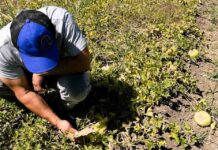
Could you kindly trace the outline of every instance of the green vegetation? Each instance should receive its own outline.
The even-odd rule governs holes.
[[[196,60],[190,60],[188,53],[191,50],[197,49],[201,55],[201,46],[202,34],[195,25],[195,19],[197,12],[198,0],[63,0],[35,0],[29,1],[19,0],[16,2],[6,0],[0,3],[1,10],[0,13],[1,18],[0,23],[1,27],[10,21],[17,12],[24,8],[29,8],[33,9],[48,5],[54,5],[63,7],[70,11],[89,41],[89,47],[92,58],[92,67],[91,76],[93,87],[93,92],[89,99],[95,104],[87,106],[85,102],[80,105],[75,114],[78,130],[95,123],[100,122],[97,133],[93,133],[85,137],[80,138],[77,143],[72,142],[61,134],[48,123],[19,106],[15,102],[2,99],[0,101],[0,147],[3,149],[12,149],[16,150],[27,149],[78,149],[93,150],[122,148],[127,149],[160,149],[165,147],[167,141],[171,140],[175,141],[176,145],[185,149],[198,144],[200,140],[196,133],[193,131],[188,123],[180,124],[168,120],[161,114],[154,112],[154,108],[164,103],[168,103],[174,98],[196,92],[195,81],[191,79],[190,74],[185,68],[185,64]]]
[[[209,11],[211,19],[211,22],[216,25],[217,23],[218,9],[218,7],[217,6],[213,6]]]

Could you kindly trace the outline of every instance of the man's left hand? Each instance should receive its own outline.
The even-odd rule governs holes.
[[[42,84],[44,80],[44,77],[42,75],[38,74],[33,74],[32,77],[32,82],[34,90],[35,91],[39,93],[40,94],[42,94],[46,92],[47,90],[44,86],[43,88],[43,84]]]

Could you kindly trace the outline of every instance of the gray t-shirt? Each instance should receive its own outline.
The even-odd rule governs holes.
[[[62,8],[53,6],[48,6],[39,9],[37,10],[42,12],[49,17],[49,18],[54,25],[56,29],[57,34],[56,38],[57,44],[59,50],[60,58],[66,57],[69,56],[74,56],[78,54],[83,50],[85,49],[87,44],[85,38],[82,34],[78,26],[73,19],[71,14],[66,10]],[[21,59],[18,51],[13,45],[11,39],[10,28],[11,22],[4,27],[0,30],[0,36],[1,34],[0,43],[0,77],[2,77],[12,79],[16,79],[23,75],[23,69],[25,69],[25,67]]]

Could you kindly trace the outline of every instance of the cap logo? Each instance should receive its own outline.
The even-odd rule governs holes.
[[[41,38],[41,46],[44,48],[48,48],[52,46],[52,40],[50,36],[48,35],[43,35]]]

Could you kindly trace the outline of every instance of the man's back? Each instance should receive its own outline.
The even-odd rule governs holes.
[[[72,56],[76,55],[86,47],[86,41],[79,29],[77,25],[74,21],[71,15],[64,9],[59,7],[53,6],[47,6],[39,9],[37,10],[41,12],[48,16],[54,26],[56,30],[56,43],[59,51],[60,57]],[[0,43],[0,77],[3,77],[11,79],[15,79],[23,75],[23,71],[26,67],[24,65],[17,49],[16,49],[11,41],[11,35],[10,28],[11,22],[4,27],[0,30],[0,36],[1,34]]]

